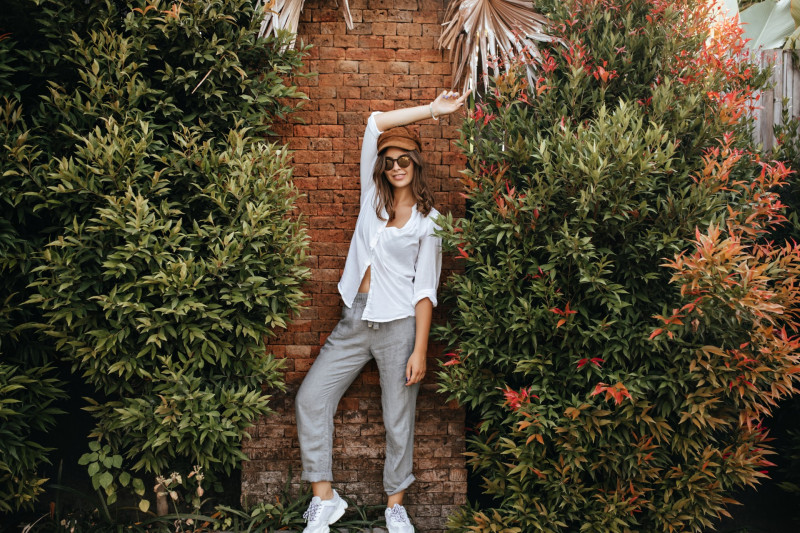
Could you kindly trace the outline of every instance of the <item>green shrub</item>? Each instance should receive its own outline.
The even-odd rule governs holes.
[[[796,388],[798,292],[793,279],[800,271],[799,249],[761,244],[758,239],[785,217],[773,188],[788,175],[782,164],[764,162],[754,153],[745,112],[766,76],[740,60],[744,50],[735,25],[710,28],[710,12],[703,1],[576,1],[537,3],[562,41],[544,49],[533,72],[517,61],[475,102],[462,130],[462,147],[469,165],[463,177],[469,207],[467,219],[441,219],[445,244],[463,260],[466,269],[447,283],[452,316],[437,332],[453,349],[439,376],[442,390],[472,411],[477,422],[468,441],[468,462],[483,482],[486,501],[450,517],[452,531],[563,532],[702,531],[724,513],[734,488],[756,484],[770,464],[761,419]]]
[[[36,308],[24,303],[32,293],[28,285],[34,263],[33,254],[41,239],[30,233],[26,223],[34,219],[32,203],[24,197],[22,185],[31,168],[39,163],[39,149],[24,121],[18,93],[10,80],[10,74],[16,66],[11,58],[11,41],[0,37],[0,145],[3,154],[0,158],[0,292],[0,451],[0,513],[31,506],[46,480],[38,473],[41,465],[48,462],[47,449],[40,444],[42,434],[54,426],[54,416],[60,413],[52,403],[65,395],[50,363],[52,356],[52,348],[40,342],[28,325],[40,319],[41,315]]]
[[[45,223],[40,230],[47,242],[30,279],[36,292],[27,302],[43,311],[42,330],[86,386],[87,408],[96,420],[88,452],[79,461],[87,466],[93,485],[113,503],[124,486],[143,496],[155,477],[202,466],[208,482],[232,472],[245,457],[239,446],[257,417],[269,413],[268,390],[282,387],[280,362],[265,351],[265,339],[283,327],[304,298],[300,286],[305,277],[306,236],[292,208],[299,192],[293,186],[285,148],[264,141],[274,117],[290,112],[294,101],[305,96],[283,81],[283,76],[300,65],[304,52],[284,47],[291,37],[255,39],[262,11],[246,0],[181,2],[93,2],[89,10],[83,1],[31,0],[15,4],[34,18],[26,35],[19,38],[13,77],[29,80],[20,97],[26,120],[36,135],[36,150],[42,153],[21,188]]]
[[[786,100],[783,107],[781,124],[774,126],[774,131],[776,139],[776,144],[770,157],[776,160],[782,161],[794,171],[788,178],[785,185],[780,189],[781,200],[786,206],[787,223],[773,231],[770,237],[777,240],[788,241],[793,240],[800,241],[800,176],[797,171],[800,167],[800,117],[791,117],[790,108]]]
[[[768,237],[779,242],[800,242],[800,172],[800,117],[792,117],[786,100],[784,104],[781,123],[774,128],[777,142],[771,155],[774,159],[782,161],[793,170],[784,186],[779,189],[781,201],[786,205],[787,223],[773,231]],[[800,397],[796,397],[782,404],[780,415],[769,427],[786,431],[778,434],[774,445],[779,458],[776,462],[784,480],[778,484],[782,489],[795,495],[800,495],[800,428],[797,423],[800,412]]]

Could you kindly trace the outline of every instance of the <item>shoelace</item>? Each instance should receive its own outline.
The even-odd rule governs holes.
[[[317,515],[321,509],[322,505],[316,502],[312,502],[307,509],[303,515],[303,518],[308,522],[315,520]]]
[[[397,505],[390,509],[390,516],[392,520],[403,523],[408,523],[408,518],[406,513],[404,507]]]

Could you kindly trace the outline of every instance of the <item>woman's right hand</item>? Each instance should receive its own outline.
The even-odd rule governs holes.
[[[430,107],[436,118],[443,115],[448,115],[463,107],[465,101],[470,93],[468,92],[461,95],[456,91],[449,91],[445,90],[431,103]]]

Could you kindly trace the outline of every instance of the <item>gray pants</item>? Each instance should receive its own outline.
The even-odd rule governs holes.
[[[333,417],[340,399],[368,361],[374,357],[378,366],[382,395],[382,412],[386,434],[386,455],[384,467],[384,490],[390,495],[404,490],[415,480],[412,471],[415,412],[419,384],[405,386],[406,364],[415,344],[415,317],[409,317],[385,323],[374,323],[361,320],[367,295],[359,292],[351,308],[344,307],[342,318],[331,333],[300,387],[296,399],[297,427],[303,466],[302,479],[309,482],[332,481],[332,445],[334,426]]]

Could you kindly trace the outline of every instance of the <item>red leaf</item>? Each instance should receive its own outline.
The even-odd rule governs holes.
[[[591,394],[591,396],[594,396],[600,394],[608,389],[608,387],[605,383],[601,382],[596,385],[596,386],[594,390]]]

